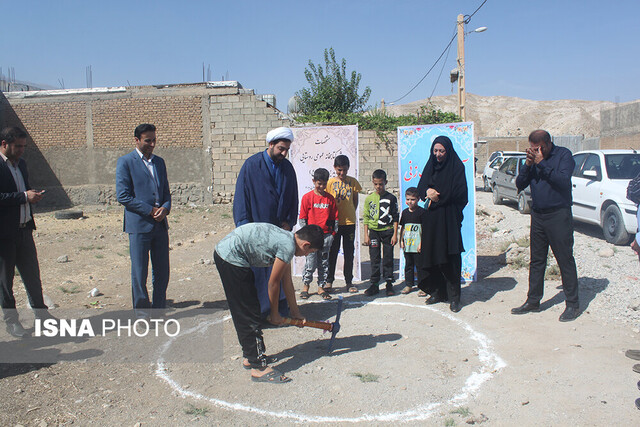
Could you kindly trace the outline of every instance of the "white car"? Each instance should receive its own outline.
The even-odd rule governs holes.
[[[494,171],[498,170],[507,158],[511,156],[526,155],[522,152],[510,151],[494,151],[489,157],[489,159],[484,168],[482,176],[483,182],[483,191],[487,192],[492,191],[491,184],[491,179]]]
[[[595,224],[602,227],[606,241],[618,245],[627,245],[637,230],[638,225],[636,217],[637,206],[626,198],[626,189],[630,180],[640,174],[640,153],[634,150],[591,150],[574,153],[575,166],[572,177],[573,206],[572,210],[574,219],[584,222]]]

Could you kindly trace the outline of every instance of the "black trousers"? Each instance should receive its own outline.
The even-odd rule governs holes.
[[[335,275],[336,263],[340,247],[341,239],[342,243],[344,260],[344,274],[346,285],[351,286],[353,279],[353,270],[355,233],[356,225],[339,225],[337,233],[334,236],[333,242],[329,254],[329,269],[326,282],[331,285],[335,279]]]
[[[369,250],[371,266],[371,272],[370,281],[372,285],[376,285],[380,282],[381,275],[386,282],[393,281],[393,247],[391,244],[391,239],[393,236],[393,229],[379,231],[369,230],[369,237],[371,242],[369,246]],[[382,267],[381,264],[381,251],[382,253]]]
[[[236,266],[225,261],[214,250],[214,258],[217,269],[220,275],[232,318],[243,353],[243,357],[247,358],[252,368],[263,368],[267,366],[267,361],[261,326],[261,311],[257,293],[254,283],[254,275],[252,269]]]
[[[415,277],[416,275],[414,271],[416,266],[416,262],[418,254],[416,253],[411,253],[403,252],[405,259],[405,266],[404,270],[405,276],[405,284],[408,286],[414,286],[415,282]]]
[[[572,213],[570,208],[562,208],[552,212],[544,213],[531,211],[530,248],[531,256],[529,276],[529,287],[527,303],[539,304],[543,296],[545,272],[549,247],[551,247],[561,272],[562,281],[567,307],[579,308],[577,270],[573,254],[574,232]]]
[[[460,302],[461,286],[461,254],[449,255],[447,263],[439,265],[427,267],[422,266],[418,268],[418,287],[428,294],[437,296],[445,300]]]
[[[16,302],[13,293],[13,283],[16,266],[17,267],[25,287],[30,305],[33,309],[47,309],[43,299],[43,294],[36,248],[30,228],[20,228],[15,239],[0,239],[0,305],[3,310],[4,320],[9,322],[18,321],[18,314],[16,310]]]

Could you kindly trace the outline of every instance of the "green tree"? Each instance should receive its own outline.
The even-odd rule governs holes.
[[[360,112],[364,110],[372,90],[367,86],[362,95],[357,94],[361,78],[361,74],[355,71],[351,72],[350,78],[348,78],[346,68],[346,59],[342,59],[340,63],[336,62],[334,48],[324,49],[324,66],[314,64],[310,59],[308,66],[305,70],[305,77],[310,86],[302,89],[296,93],[299,103],[299,112],[306,115],[323,112],[344,113]]]

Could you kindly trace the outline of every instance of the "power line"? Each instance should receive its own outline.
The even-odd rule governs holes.
[[[451,50],[451,46],[450,44],[448,51],[447,49],[447,54],[443,62],[442,67],[439,74],[433,89],[429,97],[429,99],[431,99],[436,89],[442,74],[447,62],[448,57]]]
[[[426,73],[406,94],[390,103],[395,103],[403,99],[419,86],[430,73],[437,64],[446,51],[448,57],[448,51],[453,41],[456,37],[455,32],[452,38],[447,45],[438,58],[431,67]],[[476,10],[470,15],[465,15],[465,24],[468,24],[473,16],[481,9],[488,0],[484,0]]]
[[[456,34],[455,33],[447,45],[438,58],[431,67],[421,79],[404,95],[396,100],[392,101],[391,102],[391,103],[395,103],[401,100],[407,96],[421,84],[423,80],[427,77],[443,56],[448,50],[452,43],[455,39],[456,38]]]
[[[488,0],[484,0],[483,3],[470,15],[466,15],[468,16],[465,20],[465,24],[468,24],[473,16],[481,9]]]

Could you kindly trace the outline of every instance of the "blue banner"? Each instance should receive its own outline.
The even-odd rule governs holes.
[[[429,158],[432,141],[439,136],[447,136],[452,141],[454,149],[464,164],[467,181],[469,202],[463,211],[462,234],[463,243],[466,251],[462,253],[462,281],[467,282],[475,281],[477,269],[476,248],[474,158],[473,122],[468,122],[460,123],[398,127],[398,145],[400,204],[402,210],[407,208],[404,195],[407,188],[417,186],[424,168]],[[404,279],[404,256],[400,256],[400,278]],[[420,201],[420,205],[424,207],[424,203]]]

